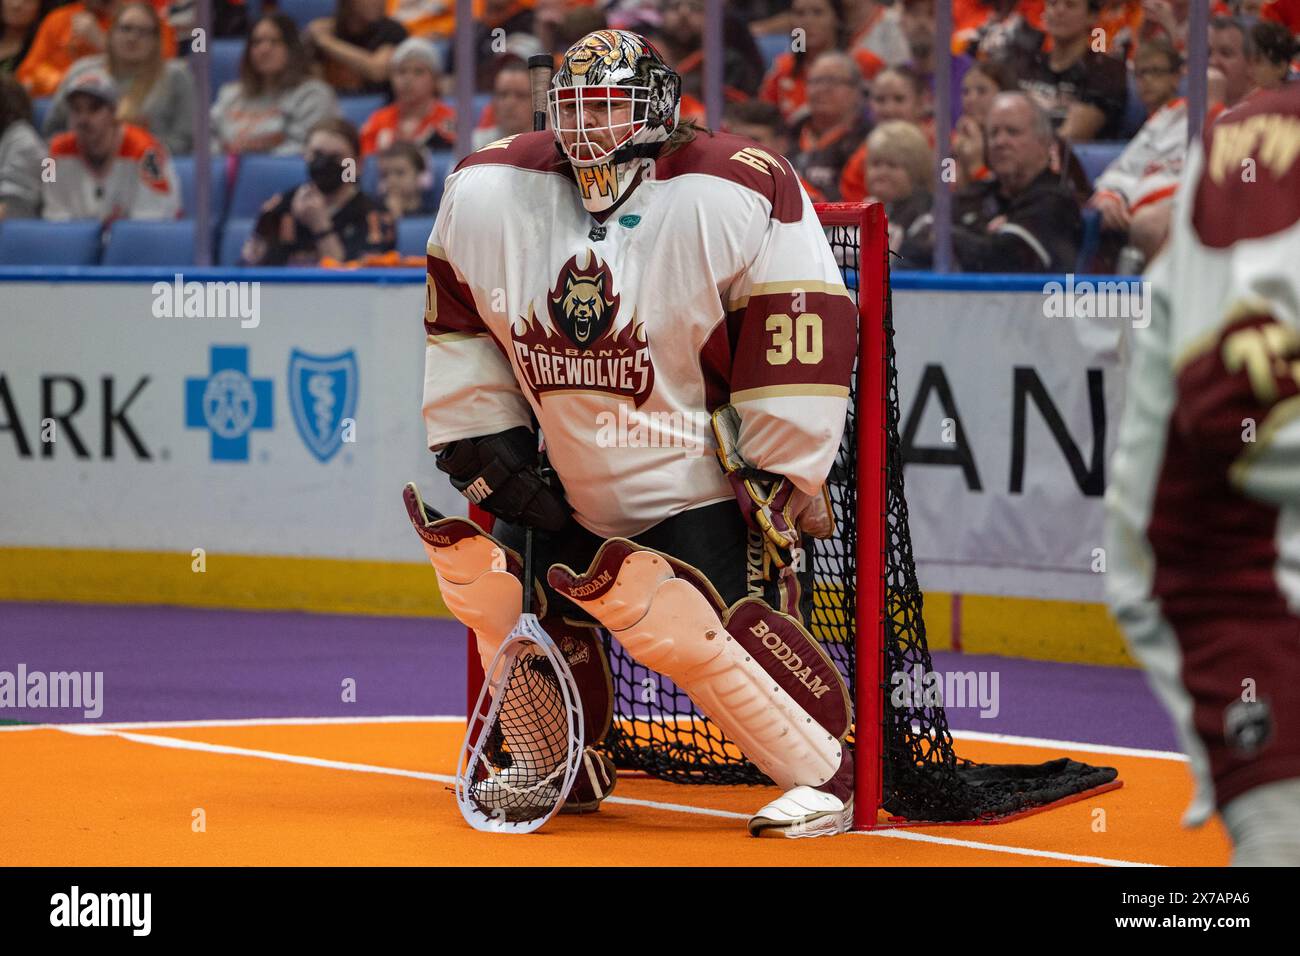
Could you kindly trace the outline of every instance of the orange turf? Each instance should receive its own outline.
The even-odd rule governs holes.
[[[970,843],[1161,865],[1225,865],[1229,844],[1218,821],[1198,831],[1183,830],[1178,821],[1192,787],[1186,763],[959,740],[959,754],[978,761],[1037,762],[1063,755],[1119,767],[1124,788],[998,826],[909,828],[962,845],[946,845],[876,834],[809,840],[751,839],[740,819],[609,801],[597,815],[557,818],[532,837],[475,833],[462,821],[448,784],[424,779],[289,763],[250,756],[171,749],[110,734],[89,736],[48,728],[0,731],[0,865],[339,865],[599,865],[603,866],[840,865],[994,866],[1077,865],[1074,861],[1000,852]],[[443,775],[452,775],[464,724],[422,722],[136,729],[124,732]],[[615,796],[747,815],[776,793],[770,788],[677,786],[643,778],[623,778]],[[207,832],[192,831],[195,808],[204,810]]]

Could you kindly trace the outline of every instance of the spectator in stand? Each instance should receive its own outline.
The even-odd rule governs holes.
[[[962,114],[954,125],[952,132],[952,150],[956,163],[956,183],[959,188],[971,183],[987,180],[992,175],[986,164],[984,133],[984,127],[992,101],[998,93],[1016,89],[1015,79],[1004,64],[986,62],[974,64],[962,80]]]
[[[107,225],[119,219],[174,220],[180,212],[180,190],[178,176],[164,146],[145,129],[118,121],[119,92],[110,74],[102,70],[84,72],[67,92],[71,131],[56,136],[50,143],[50,155],[54,162],[54,176],[42,182],[43,218],[54,221],[96,219]]]
[[[104,52],[113,19],[122,5],[123,0],[83,0],[53,9],[41,23],[30,50],[18,68],[16,75],[34,98],[52,95],[73,63],[80,58]],[[162,30],[162,55],[169,59],[176,55],[176,39],[171,27],[164,22]],[[154,0],[154,8],[166,5],[164,0]]]
[[[1136,53],[1143,17],[1143,0],[1103,0],[1096,27],[1105,32],[1104,49],[1101,51],[1120,60],[1131,61]]]
[[[1111,140],[1119,138],[1127,101],[1126,67],[1122,61],[1091,50],[1091,39],[1100,7],[1100,0],[1046,0],[1044,22],[1052,43],[1050,50],[1041,50],[1022,58],[1015,67],[1019,88],[1033,96],[1052,119],[1059,135],[1068,142],[1084,142],[1096,139]]]
[[[522,36],[531,38],[534,31],[534,11],[521,0],[482,0],[482,13],[476,20],[474,47],[476,70],[475,89],[479,92],[490,92],[500,56],[517,46]],[[454,41],[451,48],[448,72],[454,76],[456,72]],[[521,53],[520,58],[526,60],[527,56]]]
[[[1139,46],[1153,39],[1163,39],[1170,43],[1180,54],[1186,55],[1186,47],[1190,0],[1142,0],[1142,13],[1138,37]]]
[[[494,80],[491,107],[493,125],[474,130],[473,148],[477,149],[508,136],[532,131],[533,116],[530,81],[526,63],[518,58],[505,61],[498,70]]]
[[[792,8],[796,29],[804,30],[802,48],[778,55],[762,83],[758,98],[778,106],[787,125],[796,126],[806,117],[809,104],[808,78],[811,73],[811,66],[823,53],[847,51],[848,39],[841,0],[795,0]],[[855,48],[850,55],[859,68],[859,87],[865,87],[884,66],[880,58],[862,48]]]
[[[556,42],[556,34],[569,7],[569,0],[535,0],[533,7],[533,20],[532,33],[539,41],[543,50],[555,53],[568,48]]]
[[[912,56],[909,66],[923,80],[927,94],[924,109],[927,115],[933,114],[935,95],[935,0],[901,0],[902,8],[900,17]],[[965,74],[972,64],[972,58],[964,54],[954,53],[951,58],[950,91],[951,114],[954,122],[960,114],[961,84]]]
[[[1082,230],[1080,211],[1072,192],[1049,167],[1054,138],[1049,116],[1026,94],[1017,91],[997,94],[990,108],[985,130],[992,179],[968,185],[954,196],[953,246],[955,259],[966,272],[1073,272],[1077,258]],[[904,258],[927,269],[933,261],[933,228],[923,228],[901,245]]]
[[[887,65],[892,66],[907,62],[911,57],[911,51],[904,33],[897,5],[889,6],[879,0],[844,0],[846,23],[849,39],[849,49],[863,48]]]
[[[1249,62],[1253,87],[1257,89],[1275,89],[1287,81],[1291,60],[1297,55],[1297,44],[1284,25],[1274,21],[1259,20],[1251,28],[1254,54]]]
[[[806,114],[793,129],[797,151],[789,157],[795,169],[829,201],[840,201],[840,182],[846,163],[870,130],[863,103],[860,69],[856,58],[840,50],[820,54],[809,69],[807,79],[808,101]]]
[[[253,27],[241,61],[239,79],[223,85],[211,110],[213,152],[267,152],[282,155],[300,154],[304,150],[308,131],[320,121],[337,114],[338,104],[333,90],[322,81],[308,76],[308,57],[293,20],[283,13],[265,13]]]
[[[161,53],[162,23],[156,11],[149,3],[130,2],[120,8],[109,32],[107,52],[83,58],[71,67],[57,90],[43,126],[43,133],[48,139],[68,128],[68,112],[66,94],[82,73],[92,70],[107,70],[121,93],[117,116],[121,121],[147,129],[174,155],[187,155],[192,151],[195,92],[190,68],[185,60],[164,60]]]
[[[385,0],[338,0],[335,16],[319,18],[308,24],[305,40],[323,65],[325,79],[337,93],[348,95],[382,94],[391,97],[389,81],[390,60],[395,49],[407,36],[407,31],[399,22],[385,16]]]
[[[931,208],[932,202],[931,185],[934,162],[933,148],[924,135],[913,123],[897,120],[889,120],[878,124],[867,139],[867,156],[866,186],[869,198],[884,204],[888,222],[891,251],[899,252],[903,245],[932,224]],[[915,263],[898,263],[900,268],[916,268]]]
[[[667,63],[682,76],[682,93],[703,101],[702,61],[703,53],[704,0],[662,0],[662,22],[655,38],[657,46]],[[748,26],[733,11],[723,9],[723,72],[724,94],[730,101],[746,98],[756,94],[762,82],[762,59]],[[816,0],[824,4],[828,0]],[[795,0],[797,4],[806,0]]]
[[[367,119],[361,130],[361,146],[363,156],[383,150],[396,142],[407,142],[429,150],[453,149],[456,139],[456,114],[453,108],[437,97],[441,73],[439,53],[431,42],[423,38],[411,37],[403,41],[394,52],[391,59],[392,86],[395,94],[393,103],[377,110]]]
[[[1242,100],[1252,89],[1251,61],[1254,54],[1253,43],[1250,31],[1241,20],[1229,17],[1217,17],[1210,20],[1208,61],[1209,71],[1209,101],[1230,108]]]
[[[1300,0],[1267,0],[1262,5],[1259,13],[1260,19],[1280,23],[1287,28],[1289,34],[1294,38],[1300,38]]]
[[[360,150],[359,134],[352,124],[338,117],[316,123],[308,135],[305,156],[309,180],[290,192],[278,194],[267,201],[242,251],[245,265],[314,265],[325,259],[343,262],[395,249],[395,229],[391,214],[376,200],[364,194],[356,184]]]
[[[915,125],[933,149],[935,135],[933,118],[925,116],[924,103],[925,89],[918,74],[906,65],[887,69],[878,74],[872,85],[869,99],[871,124],[899,121]],[[859,201],[867,195],[866,175],[869,150],[865,140],[845,163],[839,186],[840,199],[844,201]]]
[[[399,22],[410,35],[431,38],[448,38],[454,33],[455,13],[455,0],[386,0],[386,10],[387,16]]]
[[[954,55],[965,54],[982,61],[1005,62],[1017,60],[1038,50],[1043,42],[1043,0],[953,0],[953,33],[951,51]]]
[[[1179,182],[1187,150],[1187,100],[1176,93],[1184,70],[1181,56],[1166,39],[1144,43],[1135,58],[1137,89],[1149,114],[1147,122],[1115,161],[1096,180],[1094,193],[1088,204],[1101,213],[1103,231],[1126,237],[1134,252],[1121,260],[1137,265],[1136,257],[1149,262],[1167,235],[1172,198]]]
[[[432,201],[431,178],[426,157],[423,151],[410,142],[397,142],[384,149],[378,156],[380,198],[389,214],[395,221],[407,216],[432,216],[436,211]]]
[[[14,73],[31,48],[41,23],[55,5],[55,0],[0,0],[0,75]]]
[[[10,73],[0,73],[0,223],[5,219],[32,218],[38,215],[41,193],[40,175],[43,161],[47,154],[45,145],[31,124],[31,104],[24,89]]]

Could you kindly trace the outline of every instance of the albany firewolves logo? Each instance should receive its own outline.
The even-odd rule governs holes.
[[[620,303],[610,268],[588,249],[585,265],[579,266],[577,254],[565,263],[547,299],[548,326],[539,320],[531,305],[528,315],[519,317],[512,326],[512,342],[517,363],[536,400],[547,391],[598,391],[632,398],[638,407],[649,397],[654,378],[644,326],[634,314],[619,332],[614,330]]]

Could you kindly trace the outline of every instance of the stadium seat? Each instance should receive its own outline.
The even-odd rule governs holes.
[[[51,106],[53,97],[42,97],[31,100],[32,112],[32,125],[39,133],[42,129],[44,120]]]
[[[381,95],[354,95],[339,97],[339,107],[341,115],[360,130],[371,114],[385,105],[385,97]]]
[[[95,265],[99,261],[101,249],[101,223],[97,220],[82,220],[67,222],[49,222],[33,219],[14,219],[0,223],[0,265],[63,265],[80,266]]]
[[[781,54],[790,51],[791,41],[790,35],[782,32],[771,34],[763,34],[755,37],[756,43],[763,58],[765,72],[770,69],[777,57]]]
[[[451,150],[434,151],[431,155],[433,209],[437,210],[440,204],[446,178],[454,168],[455,156]]]
[[[275,194],[291,190],[307,181],[307,172],[304,160],[299,156],[275,156],[259,154],[246,154],[241,158],[230,197],[228,215],[241,218],[256,217],[265,201]]]
[[[397,233],[397,251],[404,256],[425,256],[428,239],[433,227],[434,217],[405,217],[399,221]]]
[[[182,215],[193,217],[196,211],[195,196],[195,161],[193,156],[179,156],[172,159],[180,181],[182,205]],[[211,220],[216,223],[223,217],[227,190],[226,175],[227,156],[216,156],[211,158]]]
[[[238,79],[245,42],[243,38],[218,38],[211,41],[209,48],[209,62],[211,78],[210,94],[214,101],[222,85]]]
[[[1119,155],[1128,144],[1124,141],[1099,141],[1084,143],[1072,143],[1071,147],[1086,175],[1090,186]]]
[[[195,221],[187,219],[161,222],[134,220],[122,220],[112,224],[103,258],[103,265],[122,266],[188,266],[195,262]]]
[[[1075,266],[1075,272],[1079,274],[1087,274],[1093,271],[1092,260],[1096,254],[1100,243],[1101,229],[1101,213],[1095,208],[1083,208],[1082,213],[1083,231],[1078,255]]]
[[[217,253],[217,265],[239,265],[242,245],[252,231],[255,220],[251,218],[232,218],[226,222],[222,231],[221,239]]]
[[[293,19],[300,29],[304,29],[312,20],[324,17],[334,17],[337,7],[337,0],[279,0],[278,9]]]

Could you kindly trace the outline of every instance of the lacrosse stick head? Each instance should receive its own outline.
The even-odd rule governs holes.
[[[476,830],[501,833],[530,833],[541,827],[560,809],[572,788],[584,751],[582,706],[570,667],[534,613],[525,613],[491,660],[481,692],[471,714],[457,772],[456,795],[463,817]]]

